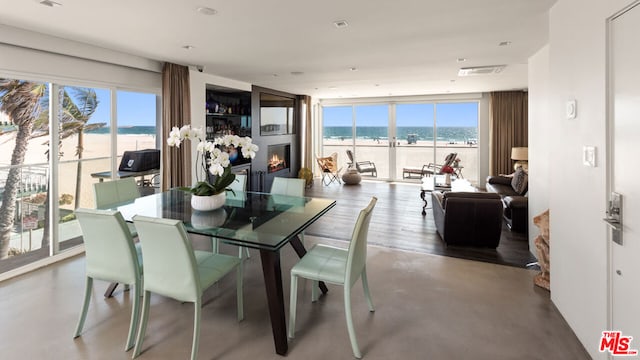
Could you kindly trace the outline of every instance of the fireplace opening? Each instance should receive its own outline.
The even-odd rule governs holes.
[[[290,144],[280,144],[276,145],[268,145],[268,173],[273,173],[285,169],[289,169],[290,155]]]

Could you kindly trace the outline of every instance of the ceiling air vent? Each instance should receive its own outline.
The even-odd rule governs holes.
[[[460,68],[459,73],[458,71],[458,76],[464,76],[483,75],[496,74],[501,72],[507,65],[492,65],[490,66],[482,66],[472,67]]]

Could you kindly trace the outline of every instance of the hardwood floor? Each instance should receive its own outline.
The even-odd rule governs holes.
[[[437,235],[429,198],[426,217],[421,215],[423,203],[419,196],[419,185],[407,183],[391,183],[365,180],[359,185],[341,185],[334,183],[326,187],[317,179],[312,187],[305,192],[307,196],[337,199],[336,207],[307,229],[306,234],[349,241],[358,212],[366,206],[372,196],[376,196],[378,201],[371,220],[369,235],[369,242],[387,247],[506,265],[524,268],[528,264],[536,261],[529,251],[527,238],[525,234],[512,233],[504,224],[499,247],[494,249],[448,246]]]

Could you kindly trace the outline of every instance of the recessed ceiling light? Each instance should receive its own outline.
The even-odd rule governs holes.
[[[348,27],[348,24],[346,20],[337,20],[339,21],[334,21],[333,23],[336,28],[340,28],[339,29]]]
[[[42,5],[50,7],[57,7],[62,6],[62,4],[54,1],[48,0],[45,0],[38,2]]]
[[[304,74],[304,72],[298,71],[292,71],[290,74],[294,76],[299,76]]]
[[[204,15],[213,15],[217,14],[217,10],[207,7],[199,7],[195,10],[198,12]]]
[[[457,62],[460,63],[460,62],[464,62],[468,59],[464,58],[457,58]]]
[[[186,46],[182,46],[183,49],[188,50],[194,49],[194,46],[190,45],[184,45]]]
[[[349,70],[352,71],[356,71],[359,70],[355,67],[350,67]]]
[[[513,42],[509,41],[503,41],[499,43],[499,46],[507,46],[511,44]]]
[[[379,87],[381,85],[379,84],[374,84],[375,87]]]
[[[274,77],[278,77],[279,75],[275,73],[271,75]]]

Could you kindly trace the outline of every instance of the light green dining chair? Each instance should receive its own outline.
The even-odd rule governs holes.
[[[362,357],[357,341],[352,318],[351,301],[351,288],[360,277],[371,313],[374,309],[367,280],[366,269],[367,242],[368,230],[373,209],[378,199],[373,197],[367,207],[361,210],[355,225],[348,249],[339,248],[320,244],[314,246],[291,270],[290,305],[290,311],[288,337],[293,339],[295,334],[295,327],[298,277],[301,277],[312,280],[312,301],[316,301],[318,297],[318,282],[322,281],[333,284],[342,285],[344,289],[344,299],[346,323],[353,353],[356,358]]]
[[[275,177],[272,183],[270,194],[273,195],[282,195],[298,197],[305,197],[305,179],[293,178]],[[304,242],[304,234],[302,231],[299,235],[301,242]],[[283,200],[287,203],[287,199],[278,199],[274,198],[273,200],[276,202]]]
[[[91,298],[93,280],[95,279],[132,285],[135,289],[132,299],[132,311],[128,336],[125,350],[129,350],[134,346],[135,334],[139,317],[142,283],[142,261],[140,247],[135,245],[132,237],[120,212],[116,211],[87,209],[80,208],[74,211],[82,230],[85,247],[86,284],[83,305],[78,323],[73,338],[80,336],[84,325]]]
[[[244,318],[243,307],[243,273],[242,261],[238,257],[201,251],[194,251],[181,221],[175,220],[145,217],[137,215],[134,219],[139,235],[145,260],[144,265],[144,292],[141,318],[133,358],[137,357],[141,352],[149,317],[150,297],[152,292],[184,302],[194,302],[194,330],[191,354],[191,359],[197,359],[198,349],[203,292],[232,270],[237,269],[236,293],[237,299],[237,316],[239,322]]]
[[[141,195],[135,180],[133,177],[103,182],[93,183],[95,204],[97,209],[108,209],[116,207],[118,205],[133,201]],[[133,237],[137,237],[137,231],[133,223],[126,223]]]
[[[236,174],[235,176],[235,180],[229,185],[228,189],[230,189],[234,191],[239,191],[244,192],[246,191],[247,179],[247,175],[245,174]]]
[[[227,193],[227,197],[240,198],[246,190],[247,182],[247,175],[243,174],[236,174],[235,180],[231,183],[227,189],[233,190],[234,195]],[[239,251],[238,255],[242,260],[243,255],[250,259],[249,249],[245,247],[239,247]],[[212,244],[213,252],[217,253],[219,249],[219,239],[213,236],[212,240]],[[240,193],[234,193],[238,191]]]
[[[291,178],[275,177],[271,187],[270,194],[283,195],[302,197],[304,196],[305,188],[305,180],[296,178]]]

